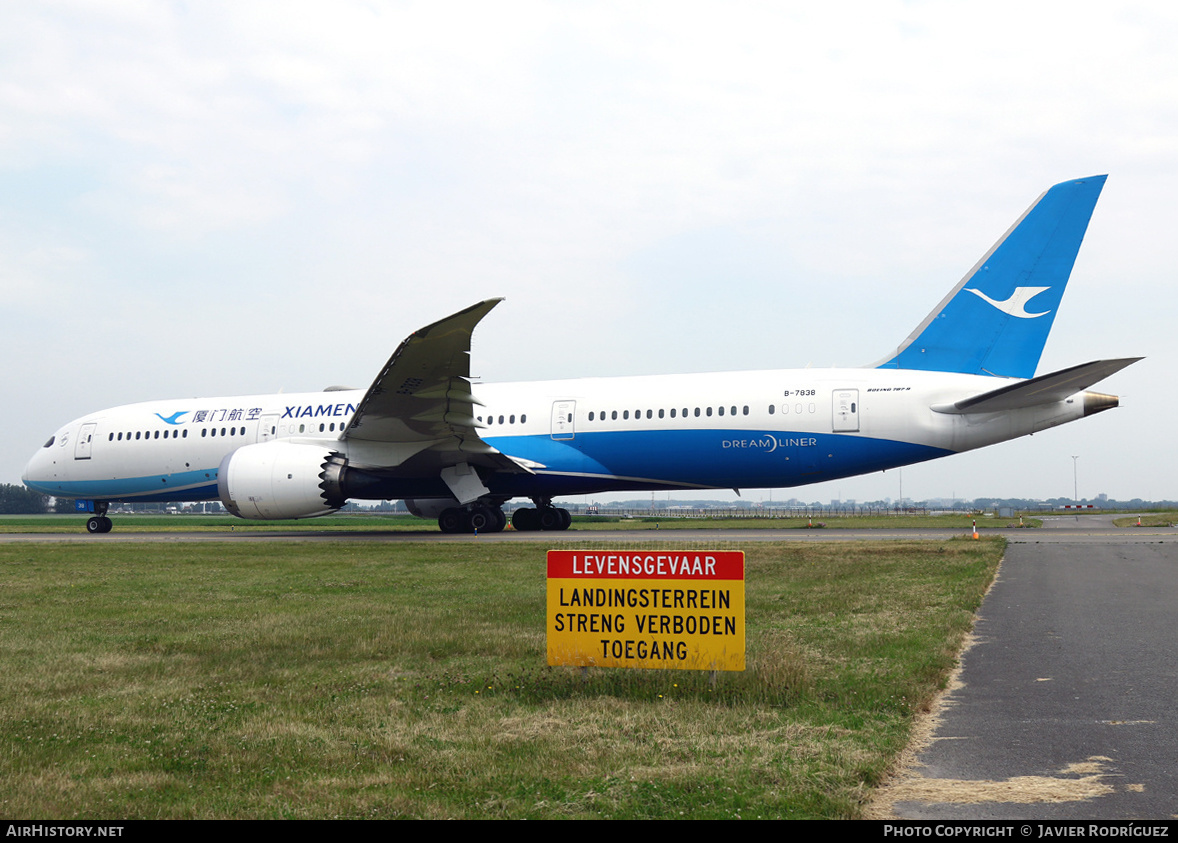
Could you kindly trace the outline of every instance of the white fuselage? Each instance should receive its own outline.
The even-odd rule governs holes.
[[[917,462],[1014,438],[1084,416],[1083,392],[1058,402],[997,413],[949,414],[932,409],[1018,381],[952,373],[858,368],[785,370],[585,379],[474,385],[481,439],[530,468],[532,472],[500,477],[491,488],[499,497],[562,495],[634,489],[787,487]],[[122,406],[84,416],[62,427],[31,460],[24,476],[28,486],[56,496],[101,500],[204,500],[217,498],[217,470],[226,456],[244,446],[271,440],[328,447],[356,467],[388,471],[425,446],[346,439],[342,435],[364,392],[348,391],[156,401]],[[381,491],[381,497],[442,497],[436,477],[400,477]]]

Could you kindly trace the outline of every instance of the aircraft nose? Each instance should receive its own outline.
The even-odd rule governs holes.
[[[21,478],[22,482],[25,486],[29,486],[30,478],[36,479],[36,465],[39,454],[35,454],[28,462],[22,474]]]
[[[46,482],[48,473],[44,470],[46,458],[44,448],[34,453],[25,468],[21,478],[24,485],[30,488],[35,488],[39,482]]]

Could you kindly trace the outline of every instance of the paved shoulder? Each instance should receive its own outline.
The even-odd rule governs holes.
[[[1178,542],[1149,543],[1054,543],[1012,545],[978,618],[975,645],[965,654],[960,687],[950,693],[931,745],[918,756],[919,764],[890,792],[896,816],[907,818],[996,818],[1089,819],[1172,818],[1178,811],[1178,733],[1174,701],[1178,686],[1178,653],[1173,645],[1175,610],[1178,600]]]

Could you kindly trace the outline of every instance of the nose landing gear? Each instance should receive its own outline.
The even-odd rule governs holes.
[[[94,501],[94,508],[95,515],[88,519],[86,526],[87,531],[92,534],[107,533],[111,531],[113,524],[110,518],[105,515],[108,510],[109,503],[104,501]]]

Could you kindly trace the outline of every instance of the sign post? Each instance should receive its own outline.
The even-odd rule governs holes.
[[[547,560],[547,649],[549,665],[742,671],[745,667],[744,553],[740,551],[667,551],[549,550]]]

